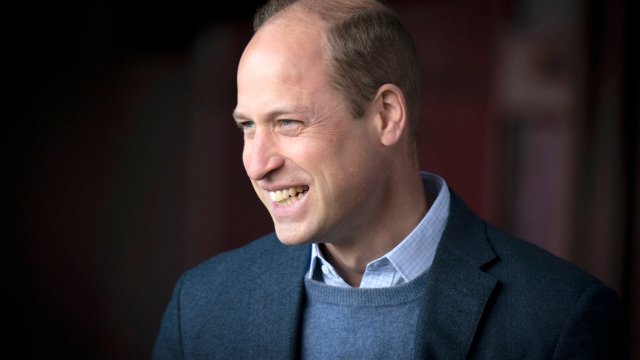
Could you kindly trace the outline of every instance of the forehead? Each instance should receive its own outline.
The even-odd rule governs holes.
[[[300,80],[299,76],[314,69],[323,70],[326,62],[322,44],[323,27],[320,21],[310,14],[297,7],[292,6],[292,9],[288,9],[262,26],[253,37],[245,49],[239,64],[239,76],[249,71],[253,76],[258,75],[256,70],[262,70],[266,73],[282,75],[286,77],[293,77],[292,80]]]
[[[242,112],[252,112],[252,110],[269,111],[273,108],[296,106],[308,107],[314,100],[331,91],[328,85],[328,64],[322,44],[323,25],[318,21],[294,8],[263,25],[248,44],[242,56],[238,69],[238,110]]]

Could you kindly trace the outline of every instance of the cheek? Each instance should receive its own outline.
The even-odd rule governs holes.
[[[305,137],[284,139],[281,149],[280,156],[287,159],[296,165],[303,168],[309,167],[316,168],[328,154],[327,150],[327,140]]]

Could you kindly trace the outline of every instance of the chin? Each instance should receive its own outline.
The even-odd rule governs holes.
[[[275,231],[279,241],[285,245],[296,245],[309,244],[312,242],[310,238],[305,236],[301,233],[288,231],[280,229],[276,225],[276,229]]]

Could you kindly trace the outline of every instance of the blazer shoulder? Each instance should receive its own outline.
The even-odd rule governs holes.
[[[547,294],[553,298],[560,294],[572,297],[575,301],[591,286],[603,284],[598,279],[570,262],[535,245],[497,229],[473,213],[452,190],[449,220],[440,245],[442,249],[441,256],[447,258],[445,265],[450,266],[462,260],[479,266],[485,271],[496,278],[502,286],[517,294]]]
[[[606,288],[604,284],[593,275],[564,259],[534,244],[512,236],[487,224],[487,239],[497,255],[497,260],[494,266],[497,273],[508,271],[509,277],[513,282],[525,284],[529,287],[535,288],[539,291],[557,291],[568,295],[572,294],[579,297],[588,289],[594,286]]]
[[[238,279],[249,280],[280,265],[288,259],[303,256],[308,247],[301,245],[293,246],[281,244],[274,232],[263,236],[239,248],[224,252],[214,256],[184,273],[182,277],[186,283],[203,283],[214,284],[218,282],[225,282],[238,281]]]
[[[508,235],[487,224],[487,237],[497,255],[496,262],[486,270],[498,278],[503,287],[501,300],[503,305],[507,303],[511,306],[508,317],[512,324],[519,324],[519,328],[526,328],[526,331],[514,332],[511,336],[512,341],[524,344],[536,344],[537,349],[547,349],[544,358],[553,353],[553,358],[622,358],[626,347],[623,331],[622,309],[619,294],[594,276],[565,260],[535,245]],[[544,333],[546,338],[538,337]],[[543,345],[547,340],[548,346]]]

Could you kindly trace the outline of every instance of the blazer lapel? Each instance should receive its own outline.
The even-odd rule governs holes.
[[[482,266],[493,260],[496,256],[486,239],[484,223],[472,213],[451,190],[451,198],[449,219],[432,265],[427,294],[427,301],[420,315],[417,332],[416,358],[443,359],[462,359],[466,358],[487,302],[497,282],[495,278],[481,270]]]

